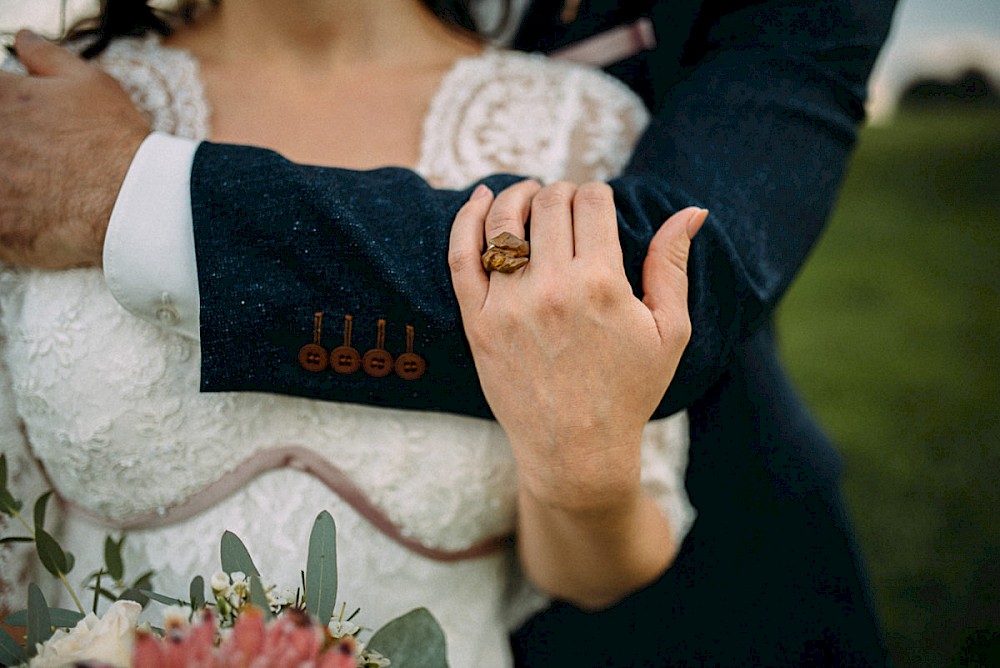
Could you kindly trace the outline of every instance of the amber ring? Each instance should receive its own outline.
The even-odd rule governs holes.
[[[502,273],[511,273],[524,266],[530,261],[530,247],[528,242],[508,232],[503,232],[489,240],[487,249],[482,256],[482,263],[486,272],[496,271]]]

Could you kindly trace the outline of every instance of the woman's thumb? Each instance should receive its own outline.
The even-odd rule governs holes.
[[[691,241],[701,227],[708,215],[708,210],[695,207],[688,207],[668,218],[654,236],[651,241],[643,268],[643,281],[644,303],[653,313],[670,314],[679,309],[687,310],[687,263]]]
[[[69,51],[45,39],[33,32],[26,30],[22,30],[17,33],[14,45],[18,58],[31,75],[44,77],[66,74],[81,66],[85,66],[84,61]]]

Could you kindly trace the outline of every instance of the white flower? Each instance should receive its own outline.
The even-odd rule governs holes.
[[[279,591],[276,586],[272,586],[265,591],[269,606],[273,612],[277,612],[290,605],[294,602],[295,592],[286,587]]]
[[[38,654],[30,663],[31,668],[59,668],[68,664],[87,661],[126,667],[130,665],[135,636],[135,627],[142,606],[132,601],[116,601],[100,619],[91,612],[71,630],[57,630],[47,642],[40,644]]]
[[[165,628],[182,627],[186,627],[189,623],[193,612],[190,607],[178,605],[167,606],[163,613],[163,623]]]
[[[348,635],[353,636],[357,634],[360,630],[359,626],[349,621],[343,621],[333,620],[328,623],[328,628],[333,637],[338,639]]]
[[[379,653],[373,650],[362,652],[360,665],[364,668],[384,668],[391,665],[391,661]]]
[[[233,583],[230,589],[230,597],[235,596],[242,598],[248,598],[249,594],[250,586],[249,578],[242,573],[239,572],[232,574]],[[234,607],[238,604],[234,603]]]
[[[229,577],[227,574],[220,571],[212,575],[210,582],[210,586],[213,592],[217,594],[226,590],[229,586]]]

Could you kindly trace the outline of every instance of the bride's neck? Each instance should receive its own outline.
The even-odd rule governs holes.
[[[470,51],[478,48],[471,39],[447,27],[418,0],[223,0],[220,6],[203,16],[190,28],[179,31],[170,41],[190,49],[203,60],[210,59],[217,62],[292,61],[312,67],[326,68],[364,64],[416,63],[454,57],[455,51]]]

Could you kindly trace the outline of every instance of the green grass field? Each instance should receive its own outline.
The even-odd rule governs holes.
[[[842,449],[847,465],[845,491],[868,562],[894,660],[898,666],[1000,665],[1000,326],[1000,112],[953,108],[907,111],[887,126],[865,129],[830,227],[783,304],[778,317],[783,354],[791,373],[820,420]]]

